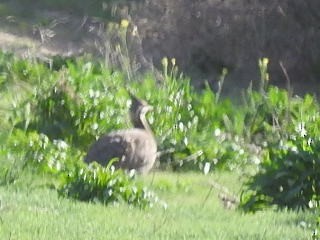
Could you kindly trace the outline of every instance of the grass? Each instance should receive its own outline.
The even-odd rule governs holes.
[[[1,195],[0,220],[1,229],[0,234],[0,239],[89,239],[220,239],[307,239],[311,236],[311,230],[302,226],[311,218],[311,213],[266,210],[253,214],[245,214],[240,211],[225,209],[217,196],[217,192],[213,191],[206,200],[209,190],[208,180],[215,180],[225,185],[233,191],[238,191],[238,177],[230,173],[214,173],[208,176],[194,173],[172,173],[156,172],[154,176],[150,175],[141,180],[152,187],[161,198],[166,201],[168,206],[166,210],[158,206],[146,210],[142,210],[123,204],[105,206],[97,203],[86,203],[58,197],[57,192],[46,187],[33,187],[27,184],[4,186],[0,188]]]

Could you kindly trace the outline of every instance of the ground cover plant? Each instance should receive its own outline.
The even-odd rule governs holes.
[[[240,208],[252,212],[273,206],[283,208],[308,208],[317,209],[319,202],[319,179],[317,173],[319,162],[317,153],[318,145],[318,124],[319,107],[315,98],[309,95],[302,98],[292,96],[286,91],[268,85],[267,60],[260,60],[261,78],[261,88],[257,91],[250,88],[243,95],[243,104],[235,104],[230,100],[222,98],[208,86],[202,90],[196,90],[190,85],[189,80],[178,74],[177,66],[174,59],[163,58],[164,77],[163,82],[156,81],[152,75],[141,76],[138,81],[128,81],[124,72],[109,69],[99,62],[94,61],[88,57],[60,60],[52,65],[33,59],[22,59],[8,53],[0,53],[0,93],[3,99],[0,108],[1,114],[0,183],[8,201],[12,189],[20,189],[17,193],[23,200],[23,194],[28,194],[29,188],[24,186],[25,178],[45,178],[45,190],[29,190],[44,192],[54,197],[57,192],[63,200],[64,197],[108,205],[120,204],[124,210],[125,203],[144,209],[156,205],[155,215],[167,207],[166,194],[163,190],[177,191],[177,200],[172,201],[173,206],[186,197],[184,190],[189,194],[199,194],[196,189],[189,193],[188,183],[182,181],[177,190],[163,179],[154,185],[145,179],[116,170],[112,166],[86,165],[82,160],[90,144],[101,135],[111,130],[130,127],[127,114],[130,103],[128,90],[147,101],[156,108],[148,116],[152,129],[157,137],[161,154],[158,168],[177,172],[178,176],[183,171],[194,171],[212,176],[222,171],[231,172],[238,176],[249,176],[237,182],[245,183],[243,188],[238,187],[235,191],[235,208],[238,203],[241,192]],[[301,236],[311,235],[311,227],[316,220],[311,218],[312,212],[307,213],[308,218],[301,218],[299,214],[290,211],[286,213],[280,212],[291,219],[300,219],[291,221],[296,231],[292,232]],[[208,230],[201,233],[187,232],[177,237],[195,237],[214,235],[218,237],[239,239],[242,233],[230,234]],[[243,235],[243,239],[249,239],[278,237],[282,234],[290,236],[290,230],[274,233],[248,233],[248,228]],[[190,198],[199,205],[206,202],[206,194],[210,197],[213,189],[206,179],[201,192],[203,198]],[[187,205],[191,210],[177,208],[170,214],[182,216],[175,211],[184,211],[187,216],[203,211],[192,204]],[[264,210],[273,217],[278,213],[271,210]],[[209,209],[216,211],[215,207],[210,205]],[[82,204],[75,203],[76,208]],[[139,213],[132,212],[136,217]],[[152,189],[161,196],[153,193]]]

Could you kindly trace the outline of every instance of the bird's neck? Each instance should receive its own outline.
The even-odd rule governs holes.
[[[140,116],[136,118],[133,122],[134,127],[136,128],[143,129],[150,133],[151,135],[152,133],[152,131],[148,122],[145,116],[146,115],[140,115]]]

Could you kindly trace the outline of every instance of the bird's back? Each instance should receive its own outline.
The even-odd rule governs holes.
[[[117,158],[118,160],[114,165],[121,168],[126,169],[134,169],[140,173],[147,173],[152,167],[156,159],[157,153],[157,145],[155,140],[152,134],[145,130],[137,128],[122,130],[112,132],[102,137],[91,146],[85,159],[86,162],[96,161],[102,165],[107,165],[110,160]]]

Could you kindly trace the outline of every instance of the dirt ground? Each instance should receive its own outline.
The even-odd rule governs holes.
[[[66,56],[74,56],[86,53],[103,54],[99,51],[102,49],[102,44],[99,40],[99,36],[102,34],[101,23],[94,19],[90,19],[86,16],[82,17],[76,16],[70,13],[64,12],[45,11],[37,12],[35,11],[31,17],[25,18],[18,18],[14,16],[5,16],[0,18],[0,46],[2,50],[13,51],[23,56],[26,56],[31,54],[37,57],[48,57],[57,55]]]
[[[272,74],[271,79],[273,83],[286,88],[286,80],[279,64],[279,60],[283,60],[288,71],[294,92],[299,93],[311,92],[316,94],[320,88],[317,82],[317,49],[306,43],[316,43],[315,39],[320,34],[295,36],[288,38],[289,34],[305,29],[293,24],[288,32],[282,34],[282,30],[287,28],[285,24],[289,19],[277,8],[268,15],[262,17],[254,15],[261,7],[257,5],[253,11],[251,7],[243,8],[241,0],[238,4],[231,4],[232,0],[221,3],[214,0],[186,6],[187,1],[168,2],[167,0],[151,1],[144,11],[138,9],[135,16],[130,16],[126,13],[118,16],[125,18],[129,18],[137,25],[140,36],[128,46],[129,50],[133,49],[135,59],[139,58],[137,66],[144,71],[153,70],[154,66],[161,67],[161,58],[165,56],[176,58],[181,71],[192,77],[194,85],[201,88],[207,81],[215,91],[222,67],[227,67],[229,72],[224,84],[223,95],[240,96],[240,88],[246,88],[253,81],[258,85],[259,80],[258,57],[271,57],[270,70]],[[13,51],[22,56],[31,56],[43,59],[47,59],[55,55],[68,56],[76,56],[88,53],[98,58],[105,59],[110,53],[110,37],[106,32],[108,22],[104,19],[62,10],[34,9],[30,12],[16,14],[12,9],[8,12],[2,11],[0,2],[0,48],[7,51]],[[278,19],[271,16],[279,16],[279,30],[263,35],[260,26],[271,26]],[[254,25],[253,19],[258,19],[260,25]],[[248,18],[242,19],[241,16],[248,14]]]

